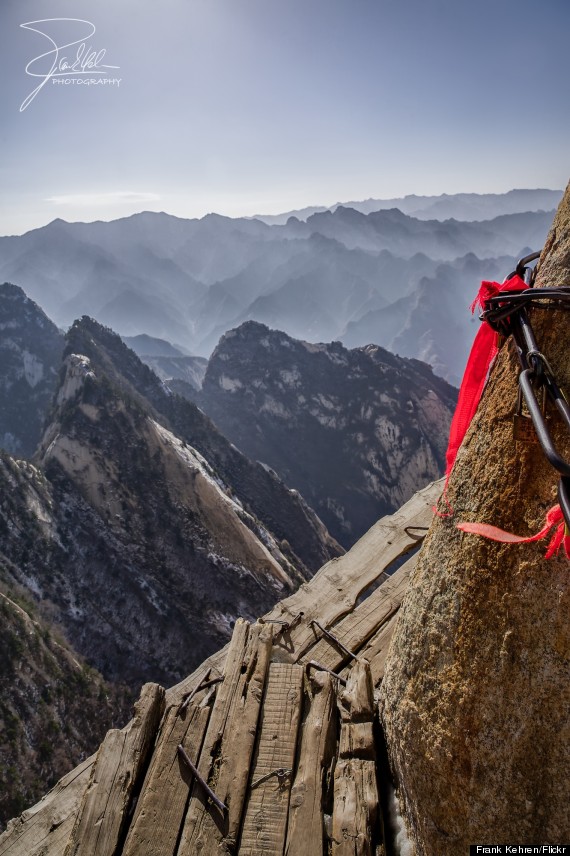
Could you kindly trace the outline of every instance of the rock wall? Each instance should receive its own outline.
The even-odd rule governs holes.
[[[486,522],[525,536],[541,529],[545,513],[556,501],[557,475],[537,446],[513,441],[512,417],[516,402],[518,363],[511,343],[501,350],[476,416],[460,451],[448,486],[453,517],[435,518],[418,563],[391,646],[382,687],[381,706],[388,747],[417,856],[454,856],[468,852],[469,843],[557,844],[568,838],[570,826],[570,624],[570,562],[562,556],[545,561],[545,544],[504,545],[458,531],[458,520]],[[570,284],[570,188],[569,184],[543,251],[536,286]],[[532,318],[537,340],[563,388],[570,391],[569,331],[567,313],[533,310]],[[551,416],[552,433],[566,455],[570,455],[570,442],[556,414]]]

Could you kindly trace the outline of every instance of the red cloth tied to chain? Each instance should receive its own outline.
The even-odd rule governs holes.
[[[448,480],[458,451],[478,406],[486,383],[490,368],[498,352],[498,334],[487,322],[483,321],[474,341],[464,374],[455,411],[451,425],[446,460],[446,475]],[[477,296],[471,307],[472,314],[479,305],[484,310],[485,301],[503,292],[525,290],[529,286],[516,274],[501,284],[494,282],[483,281]]]
[[[498,353],[498,334],[484,320],[474,341],[464,374],[453,419],[451,424],[449,441],[446,456],[446,485],[444,489],[444,499],[448,482],[458,451],[479,404],[492,364]],[[503,543],[528,543],[543,540],[556,527],[545,555],[547,559],[557,555],[563,545],[567,557],[570,558],[570,532],[566,526],[560,506],[556,505],[547,512],[545,525],[537,534],[526,537],[518,536],[488,524],[463,522],[457,523],[457,528],[467,533],[479,535]],[[484,309],[486,300],[503,292],[525,290],[529,286],[516,274],[502,284],[486,281],[482,282],[479,292],[471,307],[473,313],[478,306]]]

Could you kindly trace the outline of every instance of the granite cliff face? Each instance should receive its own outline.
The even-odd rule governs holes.
[[[569,563],[563,555],[546,561],[544,544],[503,544],[459,532],[455,525],[459,520],[485,522],[525,536],[541,529],[546,511],[554,504],[558,477],[537,444],[514,443],[512,417],[516,406],[518,363],[513,347],[502,348],[478,410],[458,456],[449,485],[449,501],[455,516],[435,519],[416,566],[391,645],[381,690],[384,726],[406,816],[418,856],[456,856],[474,842],[516,842],[528,845],[561,844],[570,830],[570,698]],[[570,277],[570,188],[569,184],[543,251],[536,286],[568,285]],[[549,361],[563,390],[570,387],[567,313],[535,310],[531,315],[539,347]],[[555,441],[567,459],[570,452],[568,433],[553,412],[549,418]]]
[[[456,391],[421,362],[399,358],[376,346],[347,350],[338,342],[317,345],[299,341],[255,322],[247,322],[224,336],[210,359],[200,394],[187,390],[222,430],[245,454],[273,468],[286,483],[299,491],[345,548],[355,542],[381,515],[401,505],[419,488],[440,475]]]
[[[259,464],[252,461],[230,443],[207,416],[193,403],[175,394],[111,331],[91,319],[85,317],[73,325],[67,335],[68,351],[87,356],[94,370],[98,368],[112,383],[120,395],[133,400],[149,415],[202,455],[224,483],[237,495],[247,511],[259,520],[278,540],[287,542],[285,549],[292,551],[295,564],[305,576],[312,574],[325,562],[342,552],[342,548],[331,537],[323,524],[301,496],[287,487],[276,475]]]
[[[63,335],[38,306],[18,287],[5,282],[0,288],[0,446],[15,454],[28,457],[32,455],[40,439],[44,420],[56,388],[59,368],[65,343]]]
[[[11,579],[28,590],[63,629],[73,646],[108,678],[135,686],[149,678],[171,684],[226,640],[238,615],[254,616],[305,580],[327,559],[342,552],[307,505],[264,468],[244,458],[194,405],[169,393],[154,374],[110,331],[87,319],[74,325],[67,336],[67,350],[49,423],[33,463],[19,462],[4,454],[0,468],[2,553]]]

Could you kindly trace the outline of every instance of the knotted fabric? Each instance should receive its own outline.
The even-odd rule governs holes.
[[[444,489],[444,496],[446,503],[450,507],[446,497],[447,484],[459,449],[478,406],[489,375],[490,370],[499,350],[499,334],[484,320],[474,341],[461,384],[457,405],[451,425],[449,441],[446,456],[446,485]],[[467,533],[479,535],[503,543],[528,543],[543,540],[556,527],[545,555],[547,559],[557,555],[563,545],[567,557],[570,558],[570,533],[566,526],[560,506],[556,505],[547,512],[545,526],[533,536],[522,537],[488,524],[463,522],[457,523],[457,528]],[[471,307],[473,313],[478,306],[484,310],[487,300],[504,292],[525,290],[529,288],[522,278],[515,274],[502,284],[486,281],[482,282],[479,292]]]

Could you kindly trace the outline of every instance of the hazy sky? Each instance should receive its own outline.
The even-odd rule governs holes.
[[[0,0],[0,112],[0,234],[16,234],[59,217],[70,220],[110,219],[149,208],[195,218],[212,210],[229,215],[281,212],[296,207],[354,199],[462,191],[501,192],[516,187],[565,187],[570,174],[570,89],[567,54],[570,14],[569,0],[160,0]],[[106,74],[120,84],[46,83],[22,112],[19,107],[43,78],[26,75],[26,64],[55,45],[69,66],[77,59],[78,46],[60,47],[90,34],[89,22],[96,28],[80,54],[83,61],[91,48],[101,64],[119,66]],[[46,36],[21,27],[22,23],[58,18],[80,18],[88,24],[59,21],[33,25]],[[51,68],[53,55],[33,63],[29,70],[45,76]],[[68,80],[103,79],[100,71],[68,74]]]

